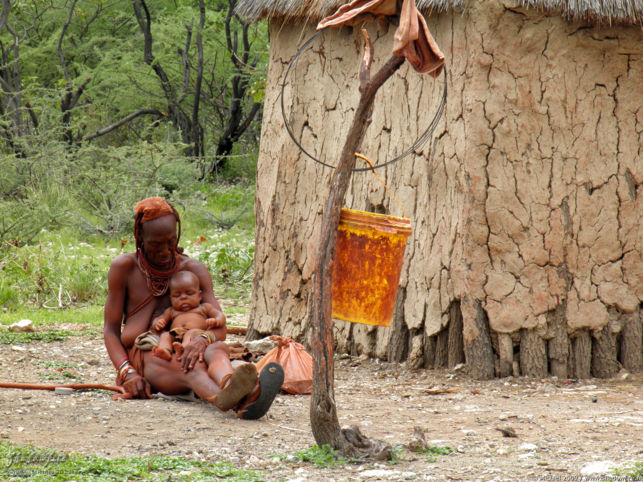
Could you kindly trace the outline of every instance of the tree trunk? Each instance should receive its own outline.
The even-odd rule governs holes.
[[[444,329],[438,333],[436,337],[436,344],[435,351],[434,366],[438,368],[446,368],[448,363],[448,329]]]
[[[643,370],[643,349],[642,345],[643,341],[643,322],[640,309],[637,309],[634,313],[622,315],[623,325],[621,341],[621,363],[625,369],[635,372]]]
[[[552,312],[548,313],[548,319],[552,337],[548,342],[548,353],[550,365],[550,371],[552,375],[564,380],[568,376],[567,371],[567,367],[569,355],[569,341],[567,331],[564,308],[563,306],[560,306]]]
[[[620,368],[620,365],[617,359],[617,345],[616,347],[617,334],[613,327],[611,322],[603,328],[602,331],[596,334],[592,343],[592,364],[591,371],[593,376],[599,378],[610,378],[617,374]]]
[[[396,306],[394,312],[394,316],[391,328],[393,330],[389,341],[387,353],[387,360],[390,362],[404,362],[407,358],[409,347],[409,331],[404,322],[404,308],[402,302],[404,299],[403,288],[399,288],[396,300]]]
[[[334,353],[333,324],[331,316],[331,303],[332,265],[334,260],[340,212],[355,163],[355,154],[358,150],[369,122],[375,95],[380,86],[402,65],[404,58],[393,56],[371,79],[370,70],[372,55],[372,45],[365,30],[363,30],[367,43],[360,71],[360,99],[337,166],[331,180],[329,196],[324,209],[318,248],[318,257],[314,273],[312,301],[310,305],[309,319],[312,331],[311,340],[313,359],[313,387],[310,407],[311,427],[315,440],[319,446],[329,445],[347,456],[358,456],[381,457],[382,453],[390,454],[390,448],[384,449],[381,444],[370,443],[360,434],[354,430],[349,432],[340,430],[334,400],[334,376],[333,357]]]
[[[486,379],[490,379],[494,377],[494,363],[493,350],[491,344],[490,331],[487,316],[481,305],[480,301],[465,297],[462,301],[462,310],[468,312],[468,316],[463,317],[463,327],[464,349],[468,372],[473,378],[481,380]],[[465,324],[464,319],[470,320]]]
[[[520,343],[520,359],[521,373],[526,376],[539,378],[546,377],[548,373],[547,366],[547,358],[545,341],[532,329],[522,329]]]
[[[499,333],[498,336],[498,350],[499,354],[498,373],[498,377],[507,377],[513,375],[513,342],[511,335]]]
[[[436,343],[436,336],[425,336],[424,341],[424,368],[435,368],[434,359],[435,361]]]
[[[450,304],[449,309],[448,339],[447,346],[447,367],[452,368],[465,361],[464,354],[463,333],[462,335],[463,325],[462,315],[460,307],[460,303],[456,301]]]
[[[572,349],[573,355],[569,372],[570,377],[579,379],[588,378],[591,376],[591,369],[592,347],[591,336],[587,330],[581,330],[572,341]]]

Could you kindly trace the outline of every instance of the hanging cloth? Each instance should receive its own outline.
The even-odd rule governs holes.
[[[394,36],[393,55],[405,57],[418,73],[427,73],[435,78],[441,73],[444,63],[444,56],[431,34],[424,18],[417,8],[414,0],[403,0],[400,11],[399,6],[401,0],[356,0],[342,6],[332,15],[318,22],[317,31],[330,26],[337,27],[345,25],[354,25],[363,21],[368,16],[391,16],[399,14],[399,25]]]

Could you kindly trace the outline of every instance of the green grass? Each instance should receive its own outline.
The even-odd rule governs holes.
[[[390,459],[388,462],[389,465],[394,465],[399,464],[397,463],[407,460],[402,457],[402,455],[404,451],[403,447],[399,446],[395,446],[390,452]]]
[[[82,378],[76,371],[80,365],[55,361],[40,361],[36,364],[46,369],[46,371],[38,373],[39,378],[42,380],[69,380],[69,379],[78,381]]]
[[[0,245],[0,305],[7,311],[0,314],[0,323],[7,324],[21,318],[28,318],[43,324],[64,322],[102,324],[102,314],[97,312],[104,303],[107,287],[107,272],[112,259],[119,253],[134,251],[133,233],[108,237],[90,235],[69,227],[63,227],[53,231],[43,230],[29,245],[17,246],[6,243]],[[214,185],[200,184],[187,191],[186,197],[174,201],[182,217],[182,231],[181,244],[186,254],[203,262],[210,271],[217,296],[240,300],[243,305],[248,302],[253,274],[254,242],[254,186],[245,183]],[[86,316],[72,314],[72,310],[59,310],[65,308],[89,307]],[[43,307],[51,310],[40,313],[38,309]]]
[[[312,447],[293,453],[300,461],[312,463],[319,468],[337,467],[343,465],[351,461],[349,459],[339,456],[337,451],[328,445],[324,445],[320,448],[317,444]]]
[[[429,446],[425,449],[418,451],[419,454],[427,455],[427,462],[433,462],[437,461],[437,455],[449,455],[453,453],[453,449],[447,446]]]
[[[46,342],[61,341],[71,336],[83,334],[83,332],[74,332],[67,330],[49,330],[47,331],[20,333],[16,333],[5,331],[0,331],[0,344],[19,344],[30,343],[33,341],[41,341]]]
[[[266,480],[262,473],[234,468],[232,464],[224,462],[204,462],[188,460],[182,458],[166,456],[134,457],[110,459],[94,456],[67,454],[31,446],[20,446],[5,442],[0,442],[0,478],[4,480],[13,479],[47,481],[65,481],[69,480],[100,481],[156,480],[191,481],[222,479],[232,481],[253,481]]]
[[[103,323],[103,305],[89,305],[85,306],[80,306],[69,309],[56,310],[40,309],[29,307],[22,307],[4,313],[0,312],[0,324],[5,325],[9,325],[23,319],[28,319],[34,322],[35,327],[41,327],[44,325],[57,325],[62,323],[79,324],[87,325],[97,327],[101,327]]]
[[[618,469],[613,469],[614,475],[628,478],[631,480],[643,480],[643,461],[639,461],[641,462],[636,462],[631,465],[626,466]]]

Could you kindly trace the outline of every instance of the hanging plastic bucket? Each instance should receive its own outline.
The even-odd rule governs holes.
[[[338,230],[337,246],[332,275],[332,317],[351,322],[382,326],[390,326],[393,316],[401,271],[407,239],[412,232],[410,220],[381,214],[346,209],[342,209]]]

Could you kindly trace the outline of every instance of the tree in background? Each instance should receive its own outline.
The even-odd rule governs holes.
[[[236,0],[145,0],[123,1],[65,0],[57,3],[46,0],[0,1],[0,171],[0,242],[27,243],[44,227],[67,222],[107,235],[127,230],[131,217],[128,210],[137,197],[156,194],[171,196],[222,169],[235,169],[230,156],[256,158],[263,79],[267,57],[266,25],[250,26],[233,13]]]

